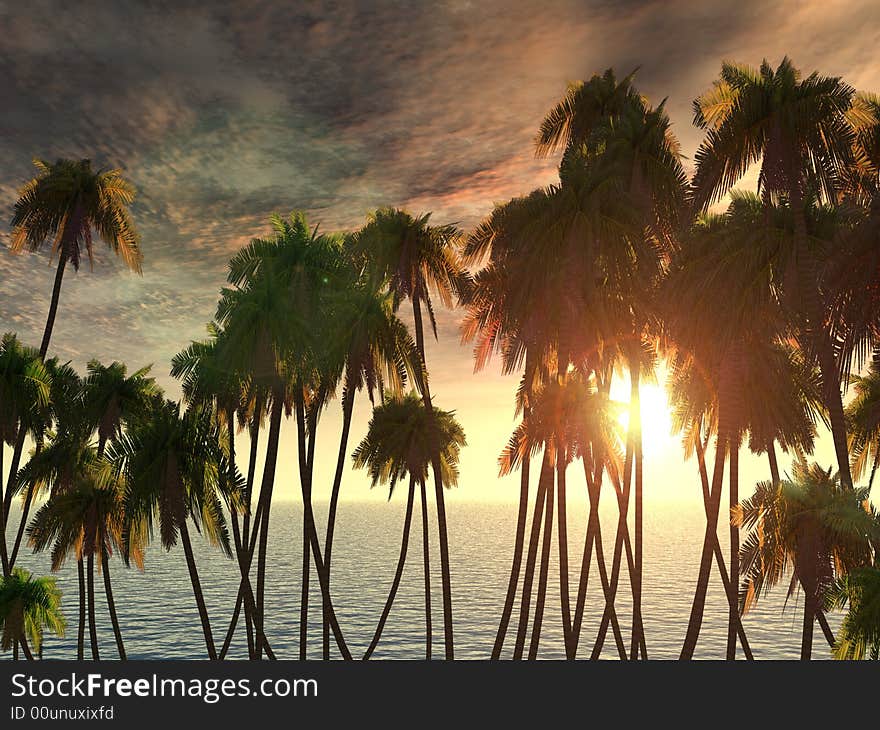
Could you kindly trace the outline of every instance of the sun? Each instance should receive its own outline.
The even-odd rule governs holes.
[[[654,384],[641,384],[639,389],[641,413],[643,449],[646,454],[657,453],[666,449],[672,438],[672,420],[670,407],[665,389],[661,386]],[[629,397],[629,385],[625,384],[620,393],[614,393],[612,388],[612,396],[621,402],[628,403]],[[625,409],[617,418],[624,427],[628,427],[629,419],[629,412]]]

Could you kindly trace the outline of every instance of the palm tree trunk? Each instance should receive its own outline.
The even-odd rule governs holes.
[[[530,456],[527,452],[523,457],[521,467],[521,480],[514,551],[505,601],[491,656],[491,659],[496,660],[500,658],[509,625],[517,590],[525,545],[525,533],[528,516],[528,508],[530,469]]]
[[[310,551],[314,561],[323,600],[328,605],[330,627],[339,650],[344,660],[352,660],[352,655],[348,648],[332,603],[321,551],[321,547],[317,534],[311,500],[311,471],[307,468],[301,475],[301,487],[304,509],[304,529],[309,536],[310,542]],[[301,432],[305,423],[304,404],[299,387],[294,397],[301,460],[304,441],[304,436]]]
[[[807,333],[817,356],[823,387],[823,397],[829,418],[841,482],[851,489],[853,485],[850,467],[846,428],[840,385],[840,374],[834,355],[830,334],[825,328],[824,308],[818,287],[818,273],[815,269],[815,259],[809,254],[806,214],[804,207],[801,178],[793,178],[789,188],[790,204],[793,212],[795,238],[801,253],[799,276],[807,288],[805,293],[808,322]]]
[[[800,658],[803,662],[811,659],[814,620],[816,612],[813,599],[806,594],[804,602],[803,620],[801,654]]]
[[[323,401],[323,387],[313,403],[310,403],[307,417],[308,429],[298,428],[299,469],[305,513],[305,502],[311,506],[313,470],[318,415]],[[303,519],[301,581],[299,658],[304,661],[307,657],[309,592],[311,572],[311,531],[316,530],[314,522],[308,523]],[[322,608],[325,603],[329,605],[330,598],[329,593],[322,594]],[[297,397],[302,404],[302,397],[298,390]],[[303,409],[298,408],[298,413]]]
[[[308,609],[311,567],[310,540],[304,526],[302,538],[301,588],[300,603],[299,630],[299,659],[304,661],[307,657],[308,623]]]
[[[19,650],[20,640],[13,643],[13,656],[12,661],[19,661]]]
[[[637,659],[641,643],[644,643],[644,632],[641,613],[643,570],[643,457],[640,402],[640,363],[637,355],[631,359],[630,367],[631,383],[631,401],[635,401],[635,406],[631,408],[629,429],[633,429],[635,478],[634,487],[634,555],[635,569],[633,579],[633,605],[630,659]],[[634,415],[635,422],[631,421]]]
[[[237,626],[243,603],[244,608],[249,657],[253,657],[252,620],[250,613],[250,602],[243,602],[243,594],[239,591],[229,628],[220,655],[221,659],[225,657]],[[230,512],[236,559],[238,563],[240,573],[244,575],[246,541],[239,523],[238,511],[235,505],[231,505]],[[235,432],[235,409],[228,409],[226,414],[227,420],[229,463],[229,474],[230,484],[234,483],[236,467]],[[245,515],[249,509],[249,505],[245,504]],[[242,524],[245,519],[243,515]]]
[[[540,537],[544,506],[546,498],[547,485],[553,478],[552,458],[549,447],[545,447],[542,462],[531,526],[530,537],[522,588],[519,620],[517,628],[517,632],[512,659],[517,660],[521,659],[523,655],[528,627],[531,604],[531,594],[537,558],[538,545]]]
[[[5,443],[0,439],[0,565],[2,565],[3,576],[7,577],[10,573],[7,550],[5,528],[7,521],[5,506],[5,497],[3,472]]]
[[[558,515],[557,531],[558,535],[559,566],[560,576],[560,595],[563,629],[564,644],[568,658],[572,659],[575,657],[569,655],[572,639],[572,617],[570,601],[568,552],[567,537],[566,486],[567,453],[564,448],[560,446],[557,450],[557,462],[556,466]]]
[[[398,590],[404,569],[408,547],[415,493],[415,478],[411,475],[410,480],[400,551],[395,575],[375,632],[363,658],[365,661],[370,658],[379,642]]]
[[[40,348],[40,359],[45,360],[51,337],[58,308],[63,277],[67,261],[66,245],[62,245],[55,277],[49,311]]]
[[[22,425],[19,425],[15,441],[6,484],[6,492],[4,496],[3,513],[4,520],[3,527],[5,530],[11,510],[11,505],[15,492],[16,478],[18,473],[26,439],[27,431]]]
[[[242,568],[233,619],[229,627],[219,658],[225,659],[231,643],[236,616],[240,611],[242,603],[247,604],[251,616],[256,617],[257,613],[254,598],[253,588],[249,578],[250,570],[256,550],[256,546],[263,507],[262,501],[260,501],[255,514],[255,523],[257,527],[249,536],[248,541],[243,541],[244,563]],[[273,658],[270,646],[265,634],[262,630],[257,631],[256,624],[253,632],[259,636],[264,649],[269,657]],[[248,637],[249,659],[256,659],[255,646],[251,644],[251,636]]]
[[[778,486],[780,483],[780,475],[774,441],[771,440],[768,444],[767,447],[768,460],[771,474],[771,481],[774,486]]]
[[[109,568],[109,562],[106,549],[102,549],[101,558],[103,579],[108,609],[115,638],[119,657],[122,661],[127,659],[115,605],[112,589]]]
[[[262,411],[262,398],[258,396],[255,401],[253,417],[250,426],[250,450],[245,491],[245,511],[242,528],[242,541],[245,546],[249,545],[251,520],[253,487],[257,462],[260,427],[260,418]],[[245,615],[247,633],[248,653],[250,659],[256,659],[255,624],[255,606],[252,588],[248,587],[250,609]],[[253,551],[251,548],[248,559],[248,570],[252,561]]]
[[[827,621],[825,614],[821,608],[816,610],[815,616],[830,648],[834,648],[836,643],[835,638]]]
[[[552,473],[547,485],[544,521],[544,529],[538,587],[536,598],[535,613],[528,656],[529,661],[537,658],[544,613],[549,570],[549,563],[552,540],[553,515],[554,507],[554,485]]]
[[[263,644],[261,637],[264,633],[265,580],[268,545],[268,528],[272,494],[274,483],[280,436],[280,430],[283,411],[283,400],[282,393],[276,391],[273,395],[268,438],[260,495],[262,506],[261,522],[258,528],[256,523],[254,529],[259,531],[259,540],[257,562],[257,575],[255,620],[256,630],[256,659],[262,658]]]
[[[92,660],[99,660],[99,647],[96,628],[95,605],[94,568],[94,555],[93,551],[89,551],[87,558],[86,574],[87,582],[88,618]]]
[[[27,661],[34,661],[34,657],[29,648],[26,637],[22,636],[20,640],[21,649],[24,654]]]
[[[195,561],[185,516],[179,515],[179,529],[194,595],[203,631],[209,659],[216,660],[217,656],[208,614]]]
[[[342,430],[336,468],[329,505],[327,526],[325,538],[324,554],[326,577],[329,586],[331,575],[331,565],[332,549],[341,483],[347,458],[347,451],[355,394],[355,387],[347,375],[342,404],[343,418]],[[327,604],[323,602],[322,642],[323,658],[326,660],[330,658],[330,637],[329,614]]]
[[[622,639],[618,639],[619,629],[614,605],[618,588],[624,550],[626,554],[634,605],[636,600],[636,589],[635,578],[636,570],[634,558],[631,554],[627,521],[636,451],[635,430],[628,427],[624,464],[623,485],[617,488],[618,506],[618,521],[612,563],[612,571],[609,590],[606,594],[605,608],[591,655],[592,660],[598,659],[601,653],[609,625],[611,625],[618,643],[618,649],[622,660],[627,658],[626,650],[622,646]],[[633,388],[639,388],[636,379],[631,377],[631,394],[629,406],[629,423],[633,424],[639,420],[639,396],[633,396]],[[601,488],[602,468],[601,454],[596,467],[595,488],[598,495]],[[594,536],[598,556],[601,546]],[[610,379],[606,379],[605,389],[610,386]]]
[[[422,515],[423,559],[425,591],[426,644],[426,660],[430,660],[432,652],[432,619],[431,596],[430,559],[430,542],[427,498],[424,480],[420,480],[421,500]]]
[[[871,491],[873,484],[878,468],[878,463],[880,463],[880,443],[875,443],[875,452],[871,471],[869,480],[868,489],[869,493]]]
[[[86,621],[86,587],[83,560],[81,555],[77,560],[78,585],[79,593],[79,615],[77,643],[77,660],[84,660],[85,629]]]
[[[13,569],[15,565],[30,511],[35,490],[35,486],[32,484],[28,486],[16,536],[12,552],[8,559],[9,572]]]
[[[843,407],[841,391],[839,385],[839,372],[834,357],[829,337],[823,332],[818,348],[820,370],[825,394],[825,401],[828,412],[841,481],[846,486],[852,489],[853,483],[850,469],[845,416]]]
[[[594,536],[594,541],[596,552],[596,559],[603,595],[606,601],[606,608],[603,615],[607,614],[612,630],[620,660],[627,660],[627,656],[622,633],[614,604],[618,583],[609,581],[606,564],[604,557],[601,532],[601,528],[597,521]],[[591,655],[591,659],[598,659],[601,652],[603,642],[607,632],[607,625],[601,636],[601,642],[598,636],[594,651]],[[625,533],[625,544],[629,566],[633,565],[628,535]],[[641,652],[646,656],[646,650],[643,637],[640,643]],[[619,580],[619,568],[616,576]],[[577,647],[576,643],[574,649],[576,654]]]
[[[736,622],[736,631],[746,659],[750,661],[754,659],[742,622],[738,607],[738,585],[732,582],[729,577],[721,548],[716,534],[713,546],[713,551],[728,602],[729,610],[733,612]],[[704,510],[707,519],[709,514],[709,482],[705,459],[705,446],[698,437],[696,445],[696,450],[701,481]]]
[[[713,546],[717,539],[717,526],[724,471],[730,431],[730,417],[732,385],[731,381],[735,365],[732,361],[736,358],[731,353],[722,365],[722,372],[720,376],[718,404],[719,418],[713,476],[709,497],[707,520],[696,587],[685,640],[680,655],[680,659],[692,659],[701,628],[706,596],[713,558]]]
[[[448,661],[454,659],[454,645],[452,603],[451,574],[447,525],[439,449],[435,447],[432,451],[432,470],[434,475],[438,530],[439,536],[443,601],[445,657]],[[427,372],[424,337],[419,294],[415,293],[412,298],[417,347],[419,351],[425,372]],[[429,415],[433,413],[429,384],[426,376],[423,391],[423,398],[426,410]]]
[[[740,442],[738,437],[734,437],[730,450],[729,461],[729,479],[730,483],[729,496],[730,513],[728,515],[728,521],[730,540],[730,582],[734,585],[739,585],[739,529],[734,523],[731,518],[734,508],[739,504],[738,489],[739,464],[738,459]],[[736,660],[737,622],[739,615],[738,606],[729,605],[728,634],[727,639],[726,660]]]

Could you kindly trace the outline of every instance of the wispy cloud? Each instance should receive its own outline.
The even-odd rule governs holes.
[[[655,102],[665,98],[686,152],[692,155],[700,136],[690,125],[690,100],[711,83],[723,57],[754,63],[790,54],[803,69],[843,75],[860,88],[880,88],[880,65],[875,52],[880,36],[871,2],[742,3],[521,1],[375,2],[346,3],[170,2],[61,3],[35,0],[24,4],[0,1],[0,158],[0,210],[10,211],[17,186],[31,174],[30,157],[84,156],[124,168],[141,192],[133,213],[144,237],[144,278],[130,276],[104,252],[93,273],[84,271],[66,281],[54,348],[65,358],[123,357],[135,364],[154,360],[164,373],[171,354],[202,332],[224,278],[224,263],[234,249],[265,230],[269,213],[303,207],[328,228],[357,226],[368,210],[384,203],[434,211],[434,219],[472,225],[497,202],[553,180],[553,162],[534,160],[530,142],[541,116],[571,81],[613,65],[622,75],[639,65],[638,84]],[[51,271],[43,258],[3,256],[0,290],[0,330],[16,329],[33,342],[39,337],[47,304]],[[467,356],[458,346],[453,316],[444,323],[446,343],[436,354],[439,366]],[[9,235],[2,215],[0,246]]]

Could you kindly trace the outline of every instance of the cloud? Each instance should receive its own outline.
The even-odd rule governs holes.
[[[113,3],[0,2],[0,159],[0,248],[9,237],[5,224],[19,185],[32,174],[31,157],[90,157],[98,163],[122,167],[141,191],[133,211],[144,240],[144,277],[129,276],[108,252],[100,252],[94,273],[84,270],[65,281],[53,350],[80,363],[93,356],[154,363],[165,374],[170,356],[202,331],[212,313],[228,256],[251,237],[266,231],[269,214],[303,207],[325,228],[355,228],[379,204],[434,211],[434,220],[472,226],[497,203],[553,180],[554,162],[534,160],[531,140],[543,114],[564,91],[566,83],[613,66],[621,76],[638,66],[638,86],[655,102],[665,99],[685,152],[692,156],[701,136],[690,124],[690,101],[715,79],[722,59],[777,62],[787,52],[803,69],[843,75],[860,88],[880,88],[880,62],[874,52],[880,39],[871,2],[730,2],[458,0],[432,3],[393,1],[282,3],[222,0],[210,3],[119,0]],[[33,343],[40,338],[53,274],[43,256],[10,257],[0,250],[0,331],[15,329]],[[454,315],[442,320],[443,342],[434,355],[434,367],[456,372],[470,350],[459,347]]]

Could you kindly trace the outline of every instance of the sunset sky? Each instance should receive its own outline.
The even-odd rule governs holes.
[[[637,86],[656,104],[664,98],[685,154],[691,157],[701,137],[691,123],[691,101],[715,79],[723,58],[757,65],[766,56],[774,65],[787,53],[802,70],[842,75],[858,89],[880,91],[880,33],[875,2],[704,2],[365,2],[361,3],[149,2],[78,3],[0,2],[0,206],[0,249],[8,243],[8,222],[18,186],[32,174],[31,157],[89,157],[99,165],[121,166],[140,191],[133,213],[143,238],[144,276],[131,276],[101,248],[94,269],[66,277],[51,350],[81,367],[90,358],[125,360],[132,368],[153,362],[156,376],[175,398],[179,391],[167,375],[170,358],[193,338],[203,338],[231,254],[252,237],[266,233],[269,214],[304,208],[324,230],[355,228],[380,205],[402,206],[469,229],[496,203],[554,181],[556,160],[535,161],[531,141],[542,116],[564,91],[566,82],[614,67],[621,76],[638,66]],[[516,499],[516,479],[497,480],[495,461],[512,428],[514,377],[502,378],[495,368],[474,376],[470,348],[459,344],[458,312],[442,312],[439,343],[430,343],[428,361],[436,403],[457,412],[468,436],[457,499]],[[42,332],[54,273],[46,255],[0,253],[0,331],[13,330],[36,345]],[[682,464],[676,440],[659,434],[647,449],[646,500],[696,500],[695,466]],[[329,486],[341,419],[337,402],[326,413],[319,438],[317,482]],[[294,496],[292,428],[288,428],[282,459],[281,495]],[[342,486],[347,499],[368,497],[367,482],[361,475]],[[767,478],[765,461],[746,460],[743,481]],[[352,448],[363,434],[369,412],[361,402],[353,429]],[[832,450],[820,442],[819,460],[830,465]]]

